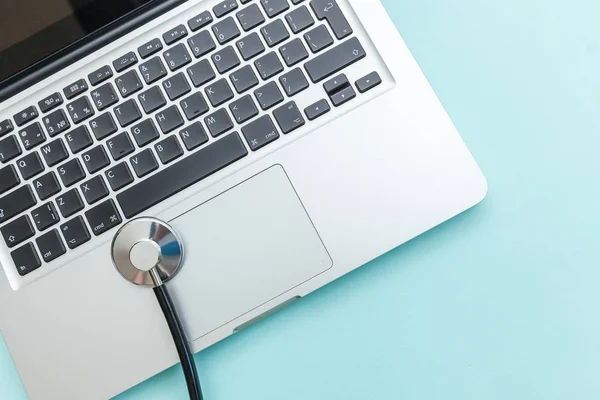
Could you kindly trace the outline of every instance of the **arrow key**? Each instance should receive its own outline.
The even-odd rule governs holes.
[[[332,102],[335,107],[338,107],[344,104],[350,100],[356,97],[356,93],[353,88],[350,86],[336,93],[330,97],[330,98]]]
[[[85,243],[91,239],[90,233],[89,232],[82,217],[79,216],[60,226],[60,229],[67,244],[70,249],[74,249]]]
[[[11,248],[21,243],[27,239],[33,236],[35,232],[34,228],[28,216],[27,215],[23,215],[2,228],[2,235],[4,238],[6,245]]]
[[[323,99],[307,107],[304,111],[307,117],[310,121],[314,120],[330,111],[330,107],[327,100]]]
[[[376,72],[373,72],[356,81],[355,85],[360,93],[364,93],[367,91],[372,89],[382,83],[380,75]]]

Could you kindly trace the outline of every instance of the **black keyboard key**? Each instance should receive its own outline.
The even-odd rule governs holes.
[[[28,154],[16,162],[19,168],[24,180],[28,180],[32,177],[37,175],[44,171],[44,166],[40,157],[37,152],[33,152]]]
[[[188,74],[193,84],[196,88],[201,86],[213,80],[216,76],[214,71],[208,60],[205,59],[197,63],[187,69]]]
[[[114,112],[121,127],[125,127],[138,120],[142,118],[141,112],[134,99],[130,99],[114,108]]]
[[[308,52],[300,39],[296,38],[285,45],[280,47],[279,51],[286,64],[289,66],[295,65],[309,56]]]
[[[60,226],[60,229],[65,240],[67,245],[70,249],[74,249],[89,241],[91,237],[83,219],[80,215]]]
[[[52,202],[49,202],[35,209],[31,212],[32,218],[38,230],[39,231],[43,231],[59,222],[60,218]]]
[[[40,253],[44,262],[49,263],[54,260],[66,253],[66,249],[60,236],[57,229],[55,229],[35,239],[40,251]]]
[[[12,164],[0,169],[0,195],[11,189],[15,187],[20,183],[20,179],[14,166]]]
[[[188,35],[188,32],[184,25],[180,25],[170,30],[162,35],[162,37],[164,41],[167,45],[170,45],[174,43]]]
[[[301,32],[314,24],[315,22],[308,9],[305,5],[298,8],[287,14],[285,18],[293,33],[297,34]]]
[[[37,202],[36,198],[29,185],[25,185],[0,198],[0,225],[15,216],[35,205]]]
[[[267,110],[277,104],[281,103],[284,99],[283,95],[275,82],[269,82],[269,83],[261,87],[254,91],[254,94],[262,109]]]
[[[343,89],[350,86],[350,82],[345,74],[341,74],[324,82],[323,86],[326,93],[330,96]]]
[[[90,122],[90,126],[92,131],[94,135],[97,140],[101,140],[115,133],[118,129],[114,120],[111,113],[107,112],[99,116]]]
[[[25,128],[19,132],[19,136],[25,150],[29,150],[45,141],[46,137],[41,126],[39,122],[37,122]]]
[[[256,116],[259,112],[255,104],[250,95],[246,95],[230,103],[229,107],[237,123],[240,124],[245,122]]]
[[[309,47],[313,53],[317,53],[328,47],[334,43],[334,41],[327,28],[323,25],[320,25],[305,34],[304,37]]]
[[[377,72],[373,72],[356,81],[355,85],[360,93],[364,93],[374,88],[382,83],[382,80],[380,76]]]
[[[187,119],[191,121],[192,120],[208,112],[209,111],[209,107],[204,97],[200,92],[197,92],[181,101],[180,105],[185,114]]]
[[[196,122],[180,131],[180,135],[183,142],[186,148],[190,151],[204,144],[209,140],[208,136],[205,131],[200,122]]]
[[[229,17],[213,25],[212,28],[214,34],[220,44],[224,44],[227,43],[240,35],[241,33],[232,17]]]
[[[174,105],[156,114],[156,119],[160,128],[162,132],[166,134],[183,125],[184,121],[177,107]]]
[[[60,184],[54,172],[50,172],[32,181],[32,184],[41,200],[45,200],[50,197],[60,192],[61,188]]]
[[[336,107],[340,106],[353,99],[356,97],[356,93],[353,88],[349,86],[330,96],[330,99],[333,105]]]
[[[310,3],[312,9],[319,20],[327,20],[336,37],[340,40],[352,34],[353,31],[343,13],[339,7],[336,0],[312,0]]]
[[[80,211],[84,208],[84,204],[82,199],[77,190],[78,189],[73,189],[64,193],[60,196],[56,198],[56,203],[63,217],[67,218],[76,213]]]
[[[135,140],[139,147],[142,147],[155,140],[159,138],[160,135],[152,119],[147,119],[132,127],[131,131]]]
[[[244,31],[248,31],[260,25],[265,22],[265,19],[257,4],[253,4],[236,13],[237,18]]]
[[[115,82],[117,89],[121,94],[125,98],[133,94],[142,89],[142,82],[141,82],[138,74],[135,70],[131,70],[117,78]]]
[[[188,93],[192,90],[183,72],[180,72],[163,81],[163,86],[166,93],[170,100],[175,100]]]
[[[116,161],[132,153],[135,149],[133,144],[128,133],[127,132],[123,132],[115,137],[107,141],[107,145],[111,154],[112,158]]]
[[[224,78],[206,87],[205,90],[207,96],[214,108],[228,101],[234,97],[233,93],[230,86],[225,78]]]
[[[159,167],[158,163],[151,150],[147,149],[130,158],[130,162],[137,176],[140,178],[150,173],[155,170]]]
[[[70,124],[66,115],[64,111],[61,109],[50,114],[43,118],[43,122],[45,126],[46,130],[51,137],[53,137],[65,131],[70,128]]]
[[[15,136],[12,135],[0,141],[0,160],[4,163],[9,161],[22,154],[21,148]]]
[[[91,92],[91,97],[97,109],[101,111],[115,104],[120,100],[112,84],[108,83]]]
[[[265,115],[243,127],[242,131],[252,151],[256,151],[279,138],[279,134],[269,115]]]
[[[17,126],[21,126],[33,120],[39,116],[37,109],[33,106],[30,106],[24,110],[14,115],[13,118]]]
[[[19,274],[19,275],[24,276],[30,273],[35,270],[41,266],[41,262],[37,253],[32,243],[28,243],[16,250],[11,253],[11,256]]]
[[[117,191],[128,185],[133,182],[134,178],[126,162],[123,162],[112,167],[105,172],[106,178],[113,191]]]
[[[236,46],[241,54],[243,59],[247,61],[251,59],[264,52],[265,48],[258,34],[254,32],[244,38],[237,41]]]
[[[95,86],[107,80],[113,76],[113,73],[111,68],[107,65],[106,65],[102,67],[93,72],[88,75],[88,81],[89,79],[91,86]]]
[[[75,97],[83,93],[88,90],[88,86],[85,80],[84,79],[80,79],[62,90],[67,100],[73,99]]]
[[[300,68],[297,68],[281,76],[279,80],[286,93],[289,98],[301,92],[309,87],[309,83],[304,74]]]
[[[116,60],[112,62],[114,69],[115,69],[117,73],[121,72],[136,64],[138,61],[137,57],[134,52],[129,52]]]
[[[247,151],[237,132],[233,133],[193,153],[168,167],[149,178],[126,190],[116,196],[126,218],[130,218],[144,211],[205,178],[217,172],[247,155]]]
[[[157,154],[163,165],[169,164],[176,159],[183,155],[183,150],[176,136],[175,135],[171,135],[154,146]]]
[[[261,29],[261,33],[263,37],[267,44],[271,47],[281,43],[289,38],[289,33],[285,25],[282,21],[278,19],[265,26]]]
[[[89,100],[86,96],[84,96],[74,101],[67,106],[67,109],[74,123],[77,124],[91,117],[95,114],[94,110]]]
[[[318,82],[353,64],[366,56],[364,49],[357,38],[351,38],[345,42],[310,60],[305,65],[305,69],[314,83]]]
[[[51,167],[67,159],[69,155],[67,150],[62,139],[59,138],[51,142],[44,146],[40,149],[45,160],[47,165]]]
[[[205,124],[213,137],[219,136],[233,128],[233,123],[227,112],[223,107],[208,116],[204,120]]]
[[[93,141],[89,132],[87,126],[83,125],[76,128],[70,132],[65,135],[67,142],[72,153],[75,154],[92,145]]]
[[[232,46],[228,46],[213,54],[211,57],[216,68],[219,73],[223,74],[227,72],[240,65],[240,61]]]
[[[138,95],[138,99],[143,108],[145,113],[149,114],[161,108],[166,105],[166,100],[162,92],[158,86],[155,86]]]
[[[258,85],[259,81],[251,66],[247,65],[240,69],[230,74],[229,78],[238,93],[242,93]]]
[[[119,225],[122,221],[119,211],[117,210],[113,200],[108,200],[95,207],[85,213],[86,217],[94,235],[98,236]]]
[[[205,11],[193,18],[188,21],[188,25],[191,30],[195,32],[196,31],[206,26],[212,22],[213,22],[213,19],[209,11]]]
[[[158,52],[163,49],[163,47],[161,41],[157,38],[154,39],[141,46],[137,49],[142,59],[145,59]]]
[[[219,18],[233,11],[238,8],[238,5],[236,0],[225,0],[213,7],[213,12],[217,18]]]
[[[102,176],[98,175],[90,180],[81,184],[80,189],[83,194],[86,201],[90,205],[95,203],[104,197],[108,196],[109,192],[107,187]]]
[[[38,102],[38,106],[43,114],[50,111],[63,103],[63,99],[59,92],[52,94],[44,99]]]
[[[110,161],[106,152],[103,145],[98,145],[82,155],[83,160],[89,173],[92,174],[102,169],[110,164]]]
[[[289,5],[287,0],[260,0],[264,10],[269,17],[272,18],[280,14],[289,9]]]
[[[207,30],[201,32],[188,39],[188,43],[193,52],[194,57],[198,58],[203,56],[209,53],[215,49],[216,45],[210,34]]]
[[[16,246],[31,237],[35,235],[35,230],[31,222],[29,217],[27,215],[23,215],[5,226],[1,230],[3,236],[6,244],[10,248]]]
[[[167,75],[167,70],[162,61],[159,57],[155,57],[138,66],[140,71],[146,83],[147,84],[151,84],[164,77]]]
[[[186,65],[192,61],[191,57],[183,43],[181,43],[168,50],[163,53],[165,59],[172,72]]]
[[[12,120],[5,119],[7,120],[0,121],[0,137],[1,137],[13,131],[14,129],[14,127],[11,121]]]
[[[273,115],[283,133],[287,134],[305,125],[305,121],[302,115],[295,102],[292,101],[278,108],[273,111]]]
[[[254,62],[256,68],[260,75],[263,80],[267,80],[274,76],[283,71],[284,68],[275,52],[271,52],[258,59]]]
[[[60,166],[57,171],[65,187],[71,186],[81,180],[85,177],[85,173],[79,160],[77,159],[73,159]]]

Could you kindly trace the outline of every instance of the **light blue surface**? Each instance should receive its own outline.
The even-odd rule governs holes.
[[[482,205],[334,283],[259,324],[199,354],[196,358],[207,400],[406,399],[599,399],[600,393],[600,262],[599,257],[600,187],[600,4],[595,0],[383,0],[392,17],[488,178],[490,194]],[[180,368],[173,368],[120,396],[118,400],[187,398]],[[4,344],[0,348],[0,399],[25,399],[25,395]]]

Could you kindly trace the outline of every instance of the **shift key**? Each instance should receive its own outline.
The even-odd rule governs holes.
[[[28,209],[37,203],[37,201],[29,185],[25,185],[8,194],[0,199],[0,224],[1,224],[18,214]]]
[[[364,58],[366,54],[364,49],[357,38],[353,37],[345,42],[333,48],[309,61],[305,64],[305,68],[313,83],[319,82]]]

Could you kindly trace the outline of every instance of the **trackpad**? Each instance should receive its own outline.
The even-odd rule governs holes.
[[[286,292],[330,268],[332,261],[286,174],[281,166],[275,166],[180,216],[170,222],[181,236],[184,243],[185,261],[180,273],[169,284],[175,301],[179,308],[189,340],[195,340]]]

